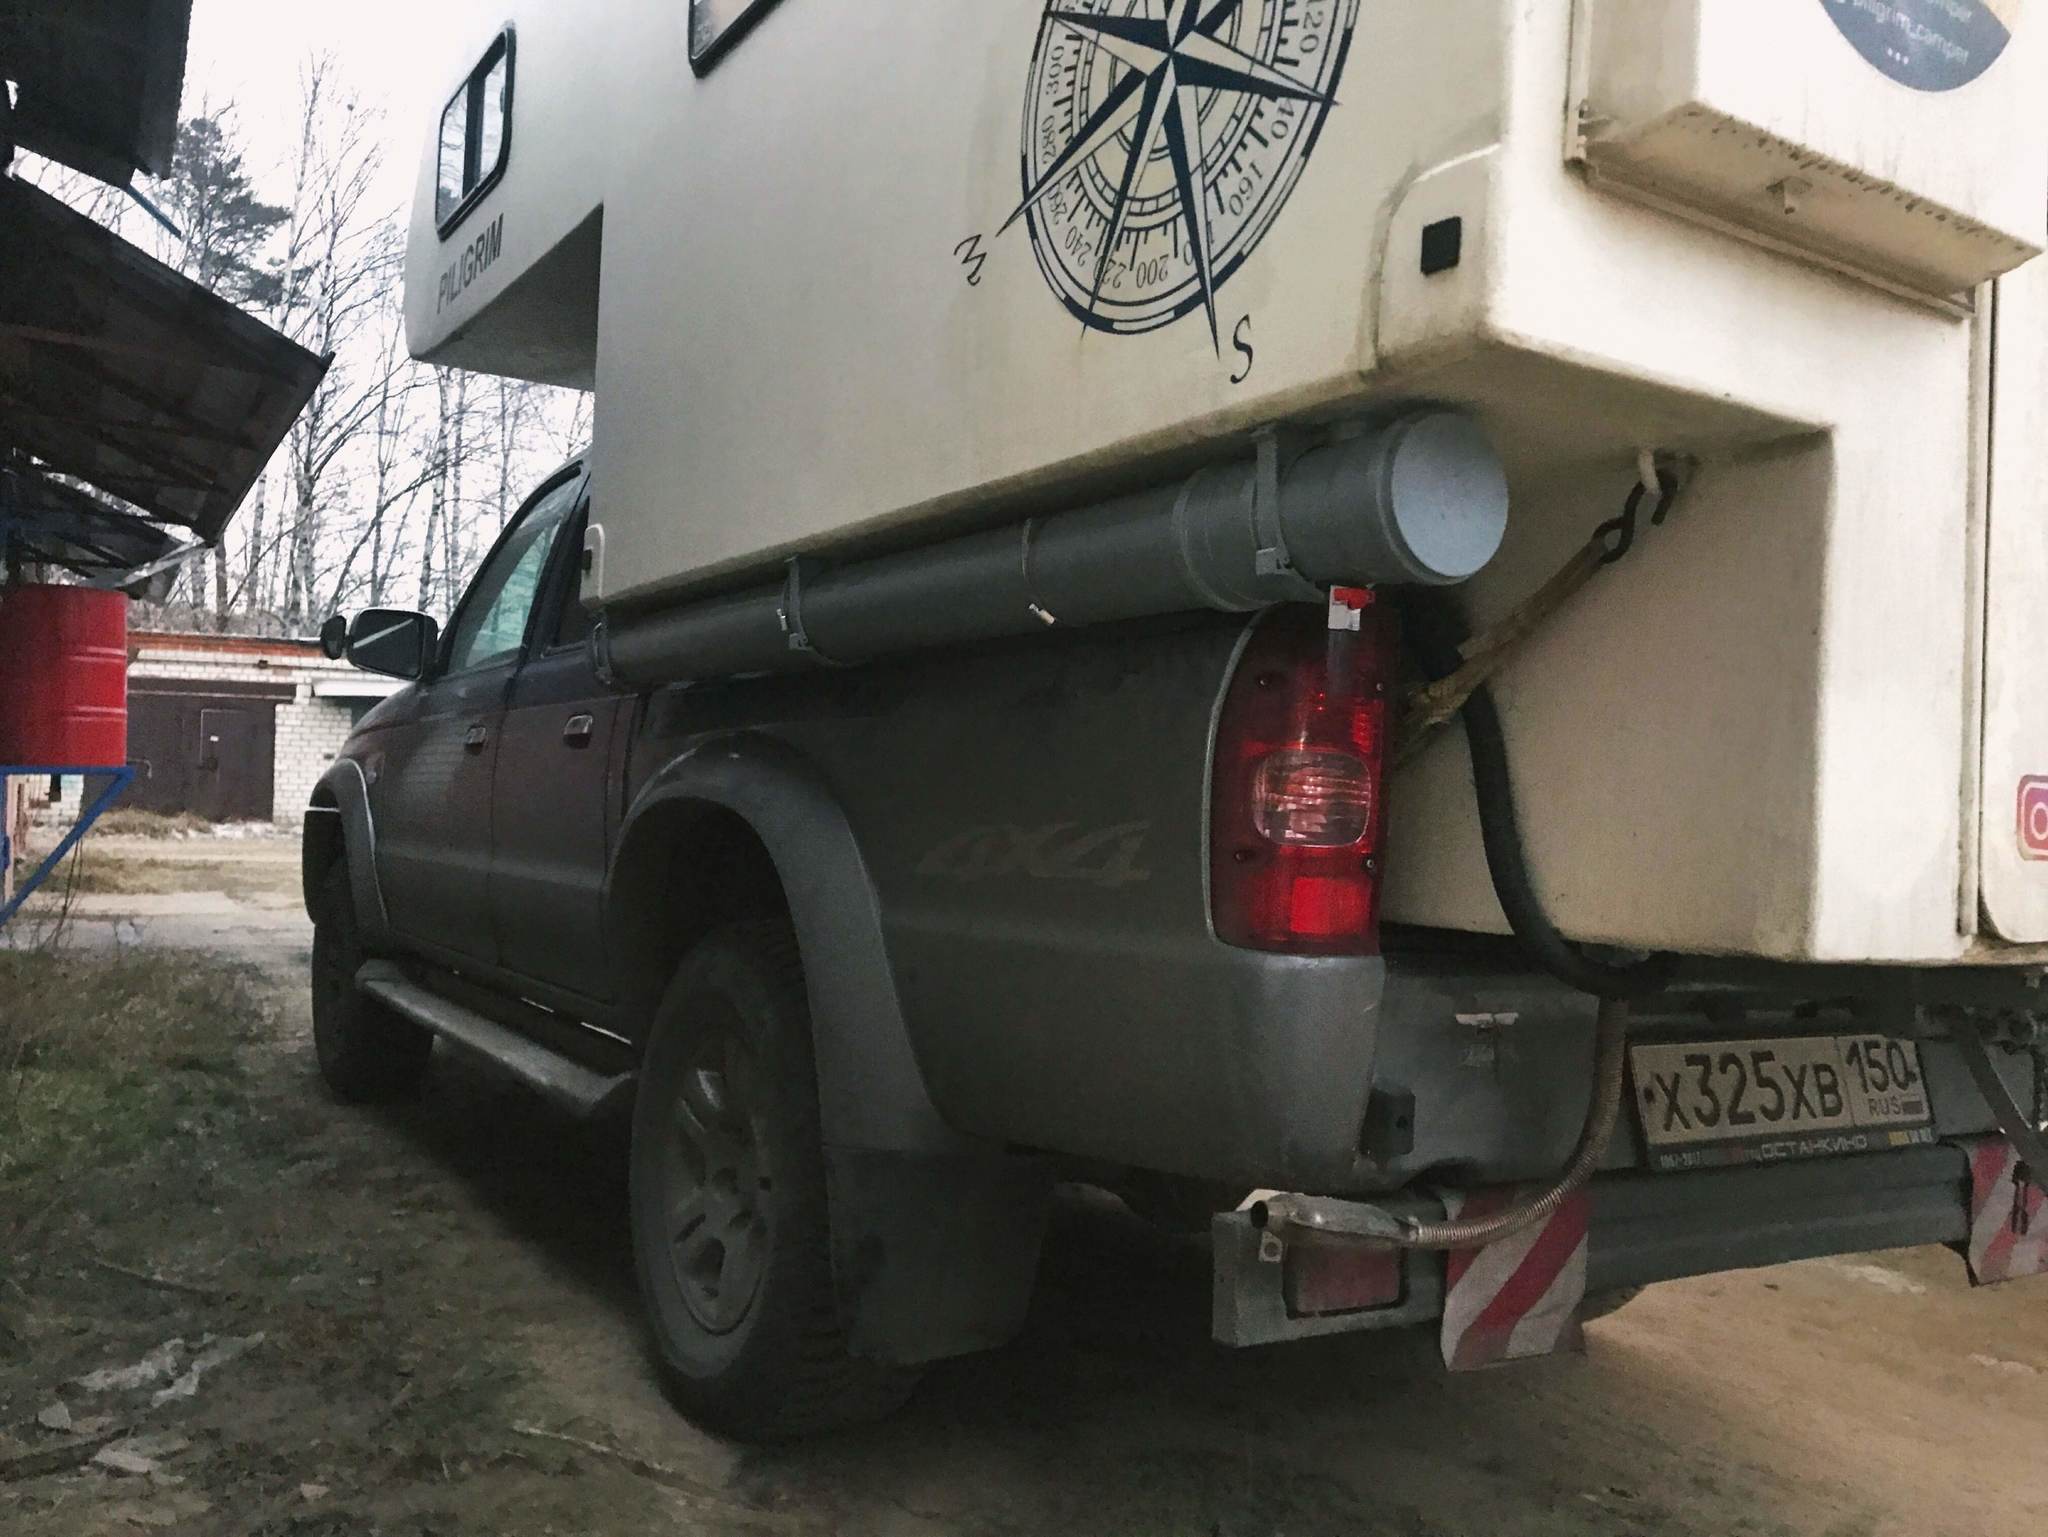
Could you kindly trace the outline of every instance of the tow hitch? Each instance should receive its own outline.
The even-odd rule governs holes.
[[[1984,1286],[2048,1274],[2048,1140],[2041,1131],[2048,1112],[2048,1025],[2034,1015],[2005,1012],[1987,1018],[1958,1010],[1944,1012],[1960,1055],[2002,1134],[1979,1142],[1971,1148],[1971,1223],[1965,1252],[1973,1282]],[[2031,1062],[2031,1112],[2022,1108],[2000,1073],[1992,1056],[1994,1048],[2027,1055]]]
[[[2032,1185],[2037,1193],[2048,1192],[2048,1140],[2042,1133],[2044,1116],[2048,1116],[2048,1025],[2036,1017],[2001,1014],[1987,1023],[1963,1012],[1944,1012],[1963,1060],[1999,1128],[2018,1155],[2017,1182]],[[1994,1042],[2012,1053],[2025,1052],[2032,1061],[2032,1114],[2022,1109],[1995,1066],[1991,1054]]]

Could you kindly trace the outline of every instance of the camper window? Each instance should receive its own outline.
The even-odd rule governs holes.
[[[693,68],[702,76],[776,0],[690,0],[690,51]]]
[[[514,54],[512,34],[508,31],[500,35],[444,109],[439,139],[436,211],[441,234],[445,239],[502,175],[509,152]]]

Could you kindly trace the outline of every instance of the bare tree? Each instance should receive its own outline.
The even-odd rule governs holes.
[[[266,610],[270,605],[261,584],[264,567],[264,546],[269,474],[267,468],[258,478],[251,498],[247,523],[243,570],[239,589],[222,608],[223,615],[239,600]]]
[[[120,228],[133,206],[120,189],[57,163],[25,153],[16,160],[14,170],[23,180],[108,228]]]
[[[398,282],[407,225],[403,211],[377,203],[381,120],[358,104],[331,58],[314,56],[302,68],[300,108],[282,152],[281,196],[248,168],[271,158],[261,145],[245,148],[232,110],[202,104],[181,134],[180,167],[152,189],[180,227],[177,240],[150,224],[120,193],[58,167],[34,168],[45,189],[140,242],[232,301],[254,309],[310,350],[332,356],[329,373],[211,560],[194,560],[162,618],[238,631],[298,630],[348,603],[414,597],[422,610],[448,613],[483,553],[539,478],[589,441],[589,397],[509,379],[484,379],[415,362],[406,352]]]
[[[408,428],[414,396],[426,385],[418,371],[403,368],[403,314],[396,301],[387,306],[374,456],[374,490],[369,520],[369,596],[372,606],[383,605],[392,562],[402,542],[403,526],[387,526],[394,510],[409,507],[431,470],[424,466],[406,463]]]
[[[500,378],[495,381],[497,460],[496,516],[498,529],[503,530],[517,505],[518,491],[514,477],[516,454],[532,404],[532,386],[522,381]]]
[[[371,201],[380,159],[377,118],[336,84],[331,57],[318,56],[303,70],[299,148],[293,171],[292,213],[282,292],[284,328],[306,348],[337,359],[290,432],[287,449],[293,499],[282,610],[288,623],[303,625],[313,616],[329,476],[375,430],[380,409],[388,408],[390,381],[401,365],[379,348],[363,366],[343,366],[344,355],[353,362],[372,335],[381,305],[398,274],[402,253],[394,221]]]
[[[203,103],[198,113],[180,124],[174,160],[168,174],[155,183],[155,196],[179,231],[174,239],[159,229],[166,260],[201,286],[239,305],[270,307],[281,298],[282,274],[274,257],[266,255],[275,233],[290,217],[289,209],[263,201],[245,164],[246,156],[232,107],[215,108]]]
[[[435,554],[444,536],[442,531],[449,518],[447,469],[452,420],[451,409],[452,376],[445,372],[435,375],[436,409],[429,458],[430,505],[422,543],[419,578],[417,608],[423,611],[432,610],[435,598]]]
[[[447,486],[443,503],[441,568],[444,586],[442,609],[451,614],[460,596],[460,583],[469,565],[466,534],[467,522],[463,491],[463,471],[474,446],[469,434],[469,406],[470,376],[458,370],[447,375],[448,384],[440,396],[445,420],[446,452],[443,463]]]
[[[403,315],[393,290],[387,289],[379,314],[377,350],[368,367],[376,397],[374,418],[361,457],[367,459],[367,469],[348,478],[352,488],[367,480],[370,490],[336,518],[335,557],[327,575],[325,611],[337,612],[361,593],[374,607],[383,604],[404,546],[404,533],[412,504],[433,477],[442,472],[434,453],[419,454],[413,439],[416,398],[435,385],[432,371],[410,362],[405,352]]]

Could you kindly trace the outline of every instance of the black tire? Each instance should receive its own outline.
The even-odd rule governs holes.
[[[434,1040],[430,1033],[355,990],[355,976],[366,958],[359,932],[346,864],[339,862],[322,883],[317,909],[311,967],[313,1034],[322,1077],[339,1100],[350,1103],[376,1103],[402,1098],[416,1091],[428,1066]]]
[[[673,1400],[705,1427],[747,1440],[778,1441],[878,1419],[899,1407],[917,1383],[916,1372],[857,1359],[850,1353],[835,1299],[825,1174],[807,998],[795,937],[785,922],[737,924],[708,936],[686,955],[657,1013],[636,1099],[631,1156],[631,1210],[636,1266],[660,1364]]]

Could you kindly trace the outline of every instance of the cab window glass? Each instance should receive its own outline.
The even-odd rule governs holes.
[[[565,563],[567,568],[566,589],[552,644],[557,649],[581,645],[587,640],[592,626],[592,617],[583,600],[584,575],[582,559],[572,558]],[[570,533],[572,555],[579,556],[586,519],[580,518],[571,526]]]
[[[536,504],[494,554],[474,584],[458,618],[449,653],[449,671],[459,672],[507,660],[520,653],[554,546],[574,510],[579,482],[572,477]]]

